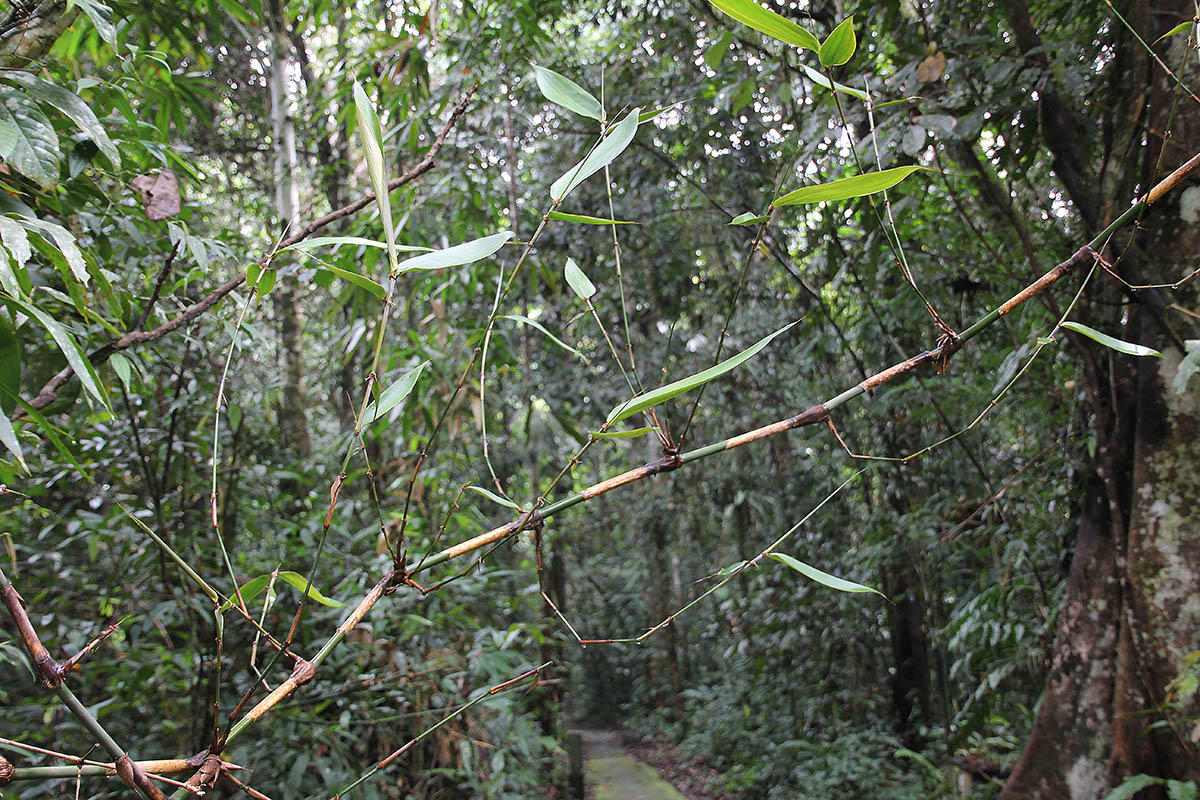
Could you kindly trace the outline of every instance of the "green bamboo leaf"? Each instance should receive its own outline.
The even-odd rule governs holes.
[[[552,102],[574,112],[598,121],[602,121],[604,114],[603,109],[599,101],[579,85],[555,71],[535,65],[536,82],[543,95]]]
[[[1147,356],[1162,357],[1162,353],[1152,348],[1118,339],[1082,324],[1074,322],[1064,322],[1061,326],[1085,336],[1111,349],[1128,355],[1145,357]]]
[[[770,557],[803,574],[807,577],[828,587],[839,591],[857,593],[874,593],[886,598],[882,593],[873,588],[836,577],[785,554],[779,553],[768,553]]]
[[[652,426],[646,426],[635,429],[623,431],[590,431],[591,436],[600,439],[607,439],[617,438],[621,439],[636,438],[657,431],[659,428]]]
[[[356,119],[366,158],[370,180],[372,184],[384,231],[384,236],[388,251],[391,274],[395,274],[397,255],[394,232],[387,186],[386,168],[382,152],[382,144],[383,138],[380,121],[374,108],[361,85],[355,82],[353,89],[356,111]]]
[[[566,281],[577,296],[586,301],[596,293],[597,289],[572,258],[568,257],[564,270]]]
[[[556,203],[560,202],[575,188],[592,175],[610,164],[628,147],[636,132],[639,122],[640,108],[635,108],[627,114],[625,118],[614,126],[597,147],[578,164],[555,181],[550,188],[551,199]]]
[[[844,65],[853,57],[856,47],[856,42],[852,15],[840,23],[830,34],[820,48],[819,56],[821,64],[827,68]]]
[[[86,285],[90,278],[82,252],[78,248],[74,235],[62,226],[45,220],[29,217],[20,217],[17,221],[22,226],[37,233],[48,242],[52,241],[55,246],[61,251],[73,275],[82,283]]]
[[[621,420],[650,408],[678,395],[698,387],[729,372],[754,356],[774,339],[797,324],[797,320],[770,334],[740,353],[707,369],[621,403],[611,410],[606,419],[606,425],[611,425]]]
[[[361,274],[329,264],[323,264],[324,269],[354,285],[365,289],[380,300],[386,300],[387,292],[385,287],[373,280]]]
[[[22,173],[45,187],[51,186],[58,181],[58,172],[61,153],[58,138],[50,122],[29,96],[15,89],[0,87],[0,157]]]
[[[328,237],[316,237],[304,240],[288,247],[280,249],[279,253],[291,250],[307,253],[312,250],[326,246],[336,247],[344,244],[360,246],[366,246],[385,250],[388,246],[386,242],[355,236],[330,236]],[[429,252],[433,248],[401,245],[396,244],[396,250],[403,252]]]
[[[4,446],[14,457],[27,474],[31,473],[24,459],[23,452],[18,438],[7,413],[0,415],[0,441]]]
[[[273,289],[276,284],[278,275],[278,270],[274,269],[267,269],[262,272],[254,288],[260,298],[266,297]]]
[[[120,353],[114,353],[109,357],[109,362],[124,386],[128,389],[131,388],[132,370],[132,366],[127,358]]]
[[[865,92],[838,82],[832,81],[826,76],[822,74],[818,71],[806,65],[800,64],[801,68],[812,82],[826,89],[832,89],[857,98],[864,101],[868,100]],[[875,108],[884,107],[881,105]]]
[[[770,217],[769,215],[756,215],[751,212],[746,212],[736,217],[727,224],[731,226],[743,226],[766,222]]]
[[[1163,39],[1178,34],[1187,32],[1196,24],[1192,19],[1179,24],[1156,39],[1154,44],[1156,44]]]
[[[440,250],[435,250],[399,263],[396,274],[414,270],[431,270],[463,265],[491,256],[513,237],[513,233],[509,231],[502,232]]]
[[[554,335],[538,322],[528,317],[519,315],[501,315],[500,318],[515,321],[522,324],[530,326],[541,332],[560,347],[585,361],[586,357],[578,350],[570,346]]]
[[[77,95],[58,85],[25,71],[15,70],[0,72],[3,79],[20,85],[27,89],[35,99],[49,104],[72,120],[108,159],[114,168],[119,168],[121,164],[119,154],[115,145],[109,137],[91,108]]]
[[[772,203],[772,208],[803,204],[842,200],[869,195],[891,188],[922,167],[916,166],[903,166],[838,180],[829,183],[803,187],[781,196]]]
[[[18,298],[9,297],[4,300],[15,306],[28,316],[37,320],[49,332],[82,384],[85,390],[102,404],[105,408],[109,408],[108,400],[92,365],[76,340],[62,325],[40,309]]]
[[[309,586],[305,577],[293,571],[282,571],[276,574],[277,579],[285,582],[302,592],[308,587],[307,596],[318,603],[330,607],[342,607],[344,603],[327,597],[314,586]],[[242,585],[239,590],[242,598],[247,604],[265,590],[271,582],[271,574],[266,574],[254,578]],[[226,600],[220,607],[219,611],[223,613],[227,611],[237,603],[236,595]]]
[[[617,225],[642,224],[638,222],[618,220],[582,215],[565,213],[557,211],[550,211],[548,214],[549,219],[559,221],[574,222],[582,224],[595,225]]]
[[[763,7],[752,0],[710,0],[713,6],[734,19],[760,32],[787,43],[819,53],[822,45],[815,35],[793,22]]]
[[[15,409],[20,392],[22,352],[14,330],[6,316],[0,315],[0,416],[7,416]]]
[[[521,510],[519,506],[509,499],[502,497],[482,487],[471,485],[466,487],[467,490],[480,495],[496,503],[508,508],[519,511]]]
[[[430,363],[426,360],[407,372],[382,392],[377,403],[371,403],[367,408],[363,418],[365,424],[369,424],[380,418],[389,412],[409,395],[423,370]]]
[[[669,105],[660,107],[659,108],[641,112],[638,117],[639,125],[640,125],[659,116],[677,106],[677,103]]]

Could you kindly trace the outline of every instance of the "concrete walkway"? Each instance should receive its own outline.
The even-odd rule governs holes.
[[[674,787],[661,779],[652,767],[631,757],[623,748],[616,734],[610,731],[578,730],[583,743],[584,759],[584,768],[589,800],[687,800]]]

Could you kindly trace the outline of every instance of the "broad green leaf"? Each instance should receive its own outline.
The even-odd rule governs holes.
[[[828,587],[839,591],[859,593],[874,593],[886,598],[882,593],[873,588],[836,577],[785,554],[779,553],[768,553],[770,557],[803,574],[807,577]]]
[[[409,395],[423,370],[430,363],[426,361],[418,365],[407,372],[382,392],[377,403],[372,403],[368,406],[364,415],[364,424],[368,424],[384,416]]]
[[[36,218],[22,217],[17,221],[25,228],[37,231],[47,241],[52,241],[62,253],[75,278],[85,285],[89,282],[90,277],[83,256],[76,243],[75,238],[67,229],[58,224]]]
[[[396,274],[414,270],[431,270],[463,265],[491,256],[513,237],[513,233],[509,231],[502,232],[440,250],[434,250],[399,263]]]
[[[329,264],[323,264],[324,269],[358,287],[365,289],[380,300],[386,299],[387,289],[373,280],[361,274]]]
[[[24,460],[23,452],[18,438],[7,413],[0,414],[0,441],[4,446],[15,458],[26,473],[30,472],[29,468]]]
[[[6,416],[15,409],[20,391],[22,352],[14,330],[6,316],[0,314],[0,416]]]
[[[102,389],[94,368],[81,348],[74,338],[61,324],[37,307],[20,299],[9,297],[6,301],[15,306],[28,316],[34,318],[49,332],[82,384],[85,390],[102,404],[105,408],[109,407],[107,396]]]
[[[267,269],[263,271],[256,284],[255,289],[260,298],[266,297],[272,290],[276,284],[278,274],[278,270],[274,269]]]
[[[501,315],[500,318],[515,321],[525,325],[531,326],[541,332],[560,347],[585,361],[586,357],[578,350],[570,346],[554,335],[538,322],[528,317],[519,315]]]
[[[564,270],[566,281],[577,296],[586,301],[596,293],[597,289],[572,258],[568,257]]]
[[[110,356],[109,361],[121,382],[127,389],[131,388],[132,367],[128,359],[120,353],[114,353]]]
[[[52,186],[58,179],[58,167],[61,154],[57,135],[48,119],[27,95],[15,89],[0,87],[0,157],[18,170],[44,187]]]
[[[867,94],[863,91],[835,81],[831,82],[829,78],[816,70],[806,65],[800,64],[801,68],[812,82],[826,89],[832,89],[857,98],[864,101],[867,101]]]
[[[14,220],[8,217],[0,216],[0,238],[13,257],[18,267],[23,267],[31,255],[31,250],[25,229]]]
[[[852,58],[856,48],[856,42],[852,15],[840,23],[830,34],[820,48],[819,56],[821,64],[827,68],[844,65]]]
[[[623,439],[640,437],[658,430],[658,428],[651,426],[646,426],[635,429],[624,431],[591,431],[590,434],[594,437],[599,439],[612,438],[618,438]]]
[[[1156,39],[1154,44],[1156,44],[1163,39],[1177,34],[1189,32],[1189,31],[1196,23],[1192,19],[1179,24]]]
[[[0,77],[22,86],[28,90],[34,98],[53,106],[73,121],[107,158],[114,168],[120,168],[120,158],[116,147],[105,131],[91,108],[77,95],[58,85],[25,71],[15,70],[0,72]]]
[[[732,32],[726,30],[709,48],[703,57],[704,63],[709,67],[715,69],[723,60],[733,40]]]
[[[1110,791],[1102,800],[1129,800],[1144,789],[1165,783],[1163,779],[1144,774],[1139,774],[1126,777],[1121,784]]]
[[[344,603],[327,597],[314,586],[309,586],[305,577],[293,571],[282,571],[276,574],[277,580],[282,580],[301,592],[308,588],[307,596],[318,603],[330,607],[342,607]],[[240,587],[240,594],[244,602],[248,603],[263,591],[271,582],[271,574],[255,577]],[[236,595],[226,600],[220,607],[220,612],[224,613],[236,605],[237,599]]]
[[[395,238],[387,186],[386,168],[382,151],[383,136],[378,115],[361,85],[355,82],[353,89],[356,111],[356,120],[363,146],[369,174],[380,215],[389,257],[390,271],[394,276],[397,262],[397,252],[395,248]]]
[[[1111,349],[1128,355],[1162,357],[1162,353],[1154,349],[1115,338],[1082,324],[1074,322],[1064,322],[1061,326],[1085,336]]]
[[[247,266],[245,284],[248,289],[253,290],[256,286],[263,272],[263,268],[257,261]]]
[[[80,7],[91,21],[103,40],[111,46],[116,46],[116,27],[112,21],[113,12],[109,6],[98,0],[71,0],[75,5]]]
[[[794,326],[797,322],[793,322],[763,338],[753,345],[734,356],[707,369],[621,403],[611,410],[606,419],[606,425],[611,425],[621,420],[650,408],[678,395],[698,387],[729,372],[754,356],[775,338]]]
[[[556,203],[560,202],[575,188],[592,175],[610,164],[628,147],[636,132],[639,122],[640,108],[634,108],[623,120],[615,125],[604,139],[578,164],[555,181],[550,188],[551,199]]]
[[[803,204],[842,200],[869,195],[888,189],[902,181],[914,172],[924,168],[917,166],[903,166],[838,180],[829,183],[803,187],[781,196],[772,203],[772,208]]]
[[[760,32],[787,43],[819,53],[821,44],[815,35],[793,22],[765,8],[752,0],[710,0],[713,6],[734,19]]]
[[[554,71],[540,66],[535,66],[536,81],[543,95],[552,102],[574,112],[598,121],[602,121],[604,113],[600,102],[588,92],[573,81]]]
[[[465,488],[496,503],[508,508],[519,511],[521,510],[519,506],[509,499],[502,497],[482,487],[471,485]]]
[[[387,242],[353,236],[330,236],[328,237],[316,237],[304,240],[288,247],[282,248],[279,252],[292,250],[306,253],[317,248],[327,246],[336,247],[342,245],[366,246],[381,249],[387,249]],[[402,252],[429,252],[433,248],[401,245],[396,244],[396,250]]]
[[[591,225],[616,225],[641,224],[636,222],[565,213],[557,211],[550,211],[548,217],[553,220],[560,221],[573,222]]]
[[[733,226],[742,226],[760,223],[767,221],[771,215],[756,215],[751,212],[746,212],[739,215],[729,222],[728,225]]]

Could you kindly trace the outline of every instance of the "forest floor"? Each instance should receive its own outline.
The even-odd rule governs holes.
[[[584,767],[588,800],[707,800],[711,796],[697,785],[692,771],[682,767],[674,754],[663,747],[641,742],[623,742],[620,734],[614,731],[580,730],[584,751]],[[684,794],[662,776],[673,781],[688,793]]]

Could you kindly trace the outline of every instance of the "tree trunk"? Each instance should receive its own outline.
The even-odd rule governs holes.
[[[1045,690],[1033,731],[1001,798],[1101,798],[1128,775],[1145,774],[1164,779],[1200,781],[1200,695],[1171,689],[1171,682],[1188,671],[1200,648],[1200,477],[1200,381],[1193,380],[1180,391],[1173,387],[1188,339],[1200,338],[1193,311],[1197,294],[1190,283],[1182,291],[1127,290],[1124,317],[1103,322],[1116,336],[1160,349],[1165,357],[1135,359],[1081,339],[1088,360],[1089,392],[1097,443],[1093,472],[1088,480],[1065,597],[1056,624],[1056,638]],[[1146,215],[1136,249],[1127,250],[1120,271],[1130,283],[1177,281],[1195,268],[1200,236],[1196,207],[1200,189],[1194,180],[1154,205]],[[1143,190],[1200,149],[1200,113],[1184,97],[1172,119],[1169,78],[1156,79],[1150,96]],[[1173,2],[1174,8],[1152,14],[1142,6],[1129,15],[1151,40],[1191,14],[1191,6]],[[1195,58],[1178,39],[1168,63],[1182,64],[1182,57]],[[1160,172],[1154,170],[1166,128],[1171,132]]]

